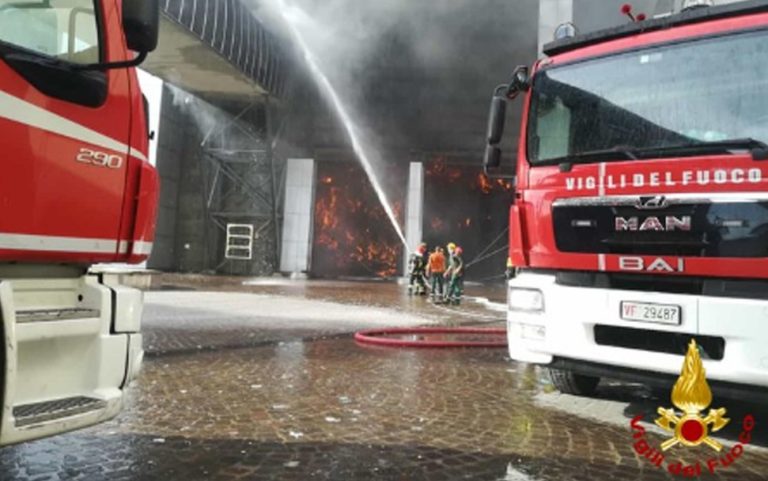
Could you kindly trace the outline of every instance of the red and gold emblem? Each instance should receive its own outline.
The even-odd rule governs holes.
[[[673,433],[673,437],[661,443],[661,449],[665,451],[678,444],[691,447],[705,444],[717,451],[721,451],[722,445],[708,435],[712,432],[717,432],[728,424],[729,419],[725,418],[726,408],[710,409],[705,418],[700,415],[712,402],[712,393],[706,379],[706,375],[696,342],[692,340],[688,347],[680,376],[674,386],[671,395],[672,402],[677,409],[683,413],[680,417],[674,409],[659,407],[657,412],[661,416],[654,422],[666,431]]]

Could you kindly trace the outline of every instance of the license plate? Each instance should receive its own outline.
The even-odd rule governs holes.
[[[674,305],[650,303],[627,301],[620,302],[620,318],[626,320],[648,322],[666,324],[677,325],[681,324],[682,310],[680,306]]]

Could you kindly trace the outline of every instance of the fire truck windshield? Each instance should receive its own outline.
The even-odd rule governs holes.
[[[99,62],[99,44],[98,23],[96,17],[94,0],[0,0],[0,43],[10,48],[19,47],[27,51],[78,64],[93,64]]]
[[[563,162],[588,162],[681,156],[765,147],[768,142],[768,37],[767,29],[653,47],[585,61],[542,69],[534,76],[527,139],[528,158],[532,165],[547,165]]]

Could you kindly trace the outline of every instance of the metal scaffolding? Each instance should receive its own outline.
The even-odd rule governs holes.
[[[279,172],[272,154],[272,136],[270,130],[270,102],[268,96],[249,105],[228,122],[218,125],[209,131],[201,144],[205,165],[203,171],[205,212],[208,220],[205,241],[206,258],[210,264],[208,270],[233,275],[259,275],[277,271],[279,264],[279,194],[277,190]],[[242,230],[246,226],[252,226],[245,231],[252,232],[252,253],[247,256],[232,255],[231,232],[235,224]]]

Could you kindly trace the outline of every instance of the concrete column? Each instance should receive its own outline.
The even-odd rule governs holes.
[[[422,162],[411,162],[409,170],[409,180],[407,196],[407,203],[405,225],[405,232],[406,240],[410,249],[414,250],[422,240],[423,230],[423,211],[424,189],[424,170]],[[407,272],[407,263],[408,261],[407,256],[404,260],[405,264],[404,272]]]
[[[554,33],[557,26],[565,22],[573,21],[573,0],[540,0],[539,5],[539,19],[538,52],[541,56],[543,45],[550,42],[554,39]]]
[[[314,159],[288,159],[286,167],[286,179],[280,271],[295,274],[306,273],[309,269],[310,264],[313,211],[316,178]]]

